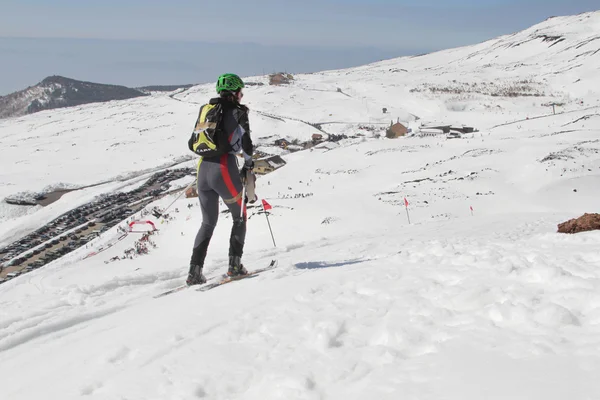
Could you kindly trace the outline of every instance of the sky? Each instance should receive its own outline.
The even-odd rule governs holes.
[[[280,0],[229,0],[225,3],[193,0],[105,0],[98,2],[75,0],[0,0],[0,95],[25,88],[50,75],[63,75],[77,79],[132,86],[212,82],[221,72],[236,72],[243,76],[254,75],[283,70],[290,72],[307,72],[355,66],[387,58],[418,54],[475,43],[527,28],[552,16],[575,14],[600,9],[598,0],[428,0],[410,1],[394,0],[307,0],[291,2]]]

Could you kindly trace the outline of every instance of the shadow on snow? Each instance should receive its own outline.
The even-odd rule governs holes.
[[[312,262],[308,262],[298,263],[294,265],[296,269],[317,269],[326,268],[341,267],[350,265],[359,264],[365,262],[370,261],[370,259],[357,259],[353,260],[349,260],[340,262],[329,263],[321,261]]]

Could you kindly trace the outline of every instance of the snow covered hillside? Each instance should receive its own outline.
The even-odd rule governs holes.
[[[80,81],[59,76],[49,76],[36,85],[21,91],[4,96],[0,96],[0,118],[12,117],[25,115],[45,110],[68,107],[97,102],[105,102],[115,100],[120,100],[144,96],[144,92],[122,86],[93,83]]]
[[[257,194],[273,206],[269,217],[278,247],[273,247],[267,222],[259,207],[251,206],[244,262],[252,270],[278,259],[277,269],[205,292],[189,289],[156,300],[153,296],[183,283],[196,230],[202,221],[196,199],[177,199],[169,220],[154,220],[160,229],[147,255],[114,261],[139,240],[133,233],[117,242],[120,233],[114,227],[86,247],[0,286],[0,398],[194,399],[575,399],[600,398],[600,231],[568,236],[555,233],[557,223],[587,212],[600,212],[600,12],[551,19],[522,32],[476,45],[417,57],[399,58],[351,69],[295,76],[291,85],[270,86],[266,77],[249,77],[244,99],[250,105],[253,136],[265,154],[283,154],[286,166],[257,180]],[[194,165],[185,144],[200,105],[213,95],[214,85],[199,85],[186,90],[123,101],[51,111],[0,122],[0,198],[63,187],[86,189],[68,193],[47,207],[0,206],[0,243],[7,243],[52,218],[107,191],[122,190],[166,165]],[[231,217],[223,212],[210,247],[205,272],[209,278],[225,273]],[[348,137],[293,153],[274,146],[275,139],[306,141],[315,133]],[[465,124],[479,130],[456,139],[421,134],[422,127]],[[413,135],[392,140],[383,137],[391,119],[413,128]],[[148,206],[164,207],[175,199],[176,193]],[[412,224],[408,223],[403,199],[407,199]]]

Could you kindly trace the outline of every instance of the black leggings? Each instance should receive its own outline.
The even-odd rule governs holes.
[[[208,246],[218,220],[219,208],[219,197],[223,200],[233,217],[233,225],[230,238],[229,256],[242,257],[246,231],[246,213],[241,217],[241,210],[243,205],[242,192],[242,185],[235,154],[226,154],[217,158],[201,160],[198,169],[197,185],[202,214],[202,224],[195,239],[191,263],[197,265],[203,266]]]

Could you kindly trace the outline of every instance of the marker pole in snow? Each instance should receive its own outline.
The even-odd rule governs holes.
[[[263,209],[269,228],[274,246],[275,248],[276,246],[273,234],[268,216],[268,213],[265,211],[272,209],[271,205],[265,200],[263,198],[262,203]]]
[[[470,211],[472,216],[474,216],[474,211],[472,206],[470,206]]]
[[[405,207],[407,215],[408,223],[411,224],[410,219],[408,208],[409,203],[408,202],[406,198],[404,198]]]

